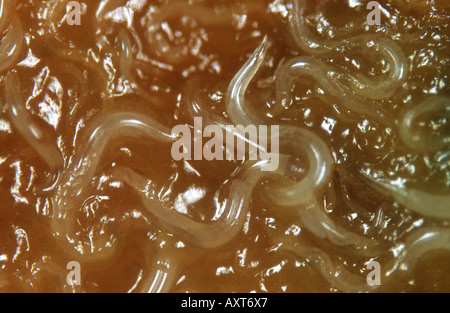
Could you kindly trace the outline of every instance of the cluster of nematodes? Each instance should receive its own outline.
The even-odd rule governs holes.
[[[253,191],[268,175],[276,178],[262,184],[262,199],[274,208],[288,208],[298,213],[298,222],[314,236],[330,243],[344,252],[365,258],[375,258],[386,251],[382,242],[351,231],[333,221],[319,203],[331,180],[332,173],[337,167],[327,144],[311,130],[294,125],[280,125],[279,134],[280,153],[278,170],[268,173],[260,170],[265,161],[245,161],[232,173],[223,189],[227,190],[223,211],[217,219],[207,222],[199,222],[176,211],[158,198],[158,190],[149,180],[131,168],[117,166],[108,171],[109,176],[132,187],[141,198],[143,206],[157,219],[164,230],[197,247],[208,249],[221,247],[240,234],[251,205]],[[74,230],[76,214],[82,206],[105,149],[115,137],[138,138],[146,137],[151,141],[170,144],[177,140],[170,128],[143,114],[129,111],[109,112],[91,120],[74,154],[65,161],[55,141],[48,138],[35,122],[26,109],[17,72],[10,69],[17,63],[24,39],[19,18],[14,14],[8,14],[13,2],[4,0],[1,7],[0,29],[7,30],[0,47],[1,58],[0,71],[4,75],[3,98],[11,124],[35,150],[46,163],[53,179],[51,186],[42,187],[42,192],[51,193],[52,214],[49,221],[55,239],[74,261],[93,262],[105,259],[117,252],[114,247],[96,251],[78,251],[69,239]],[[378,105],[377,100],[392,97],[408,78],[409,64],[402,50],[394,40],[375,34],[357,35],[342,41],[322,40],[314,37],[308,28],[303,17],[305,1],[293,0],[288,25],[298,47],[304,54],[284,61],[275,73],[276,102],[272,117],[293,103],[292,87],[300,77],[312,78],[329,96],[336,98],[348,111],[378,121],[395,124],[388,111]],[[226,113],[230,120],[207,112],[196,99],[195,90],[189,90],[187,110],[190,117],[201,116],[204,122],[224,127],[229,122],[235,125],[257,125],[266,123],[266,118],[258,116],[245,100],[246,90],[265,60],[269,38],[265,35],[261,43],[231,81],[226,94]],[[280,250],[309,260],[312,264],[335,289],[346,292],[375,291],[377,287],[367,286],[365,278],[333,263],[329,255],[318,247],[309,247],[286,241],[275,235],[272,242]],[[395,126],[405,146],[415,151],[435,151],[450,147],[450,136],[428,136],[414,129],[415,119],[431,110],[442,112],[448,117],[450,113],[450,98],[433,96],[407,110]],[[398,187],[387,179],[365,176],[368,184],[384,195],[391,196],[406,208],[426,217],[441,220],[450,220],[449,196],[432,194],[425,191]],[[430,251],[438,249],[450,249],[450,229],[436,228],[420,229],[408,236],[400,253],[394,257],[384,274],[387,280],[396,272],[412,268],[419,257]],[[321,54],[339,51],[343,47],[375,51],[388,64],[389,72],[376,81],[361,75],[352,75],[330,65],[320,59]],[[140,274],[139,291],[169,291],[177,274],[172,254],[162,251],[149,261],[153,266]],[[119,34],[122,49],[118,69],[128,80],[134,81],[130,69],[132,65],[131,42],[125,31]],[[296,160],[307,160],[308,170],[300,178],[294,168]],[[44,263],[41,268],[57,271],[57,267]],[[284,148],[289,148],[290,154],[284,154]],[[76,290],[62,282],[71,291]]]

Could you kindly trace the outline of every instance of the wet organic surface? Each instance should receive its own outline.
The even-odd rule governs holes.
[[[450,197],[449,4],[445,1],[381,1],[381,25],[367,25],[366,1],[167,0],[89,1],[81,2],[81,25],[69,25],[68,1],[3,1],[1,10],[0,77],[0,290],[4,292],[160,292],[450,292]],[[280,168],[276,173],[261,172],[255,162],[232,160],[173,160],[171,128],[181,124],[193,125],[193,114],[213,123],[249,121],[253,124],[280,125]],[[66,264],[71,261],[80,262],[81,286],[68,286]],[[369,286],[366,280],[371,260],[380,263],[381,286]],[[244,101],[229,90],[238,75],[249,82]],[[253,76],[245,72],[246,60],[254,60],[258,71]]]

